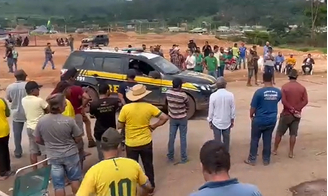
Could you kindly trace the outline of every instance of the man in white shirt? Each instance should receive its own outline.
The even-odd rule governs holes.
[[[221,76],[220,73],[221,75],[220,68],[220,59],[222,54],[221,53],[219,50],[219,48],[216,44],[213,48],[214,50],[214,56],[217,60],[217,70],[218,68],[217,72],[217,76],[219,77]]]
[[[48,112],[47,110],[48,104],[46,101],[39,97],[39,93],[42,86],[37,84],[35,81],[30,81],[26,83],[25,88],[27,95],[27,96],[22,99],[22,105],[24,109],[26,117],[26,124],[29,141],[30,158],[31,164],[33,164],[37,163],[37,156],[40,151],[42,155],[46,154],[44,152],[44,146],[42,146],[36,143],[35,138],[33,135],[34,132],[36,127],[39,120],[44,114]],[[36,167],[33,169],[37,169]]]
[[[216,84],[219,90],[211,94],[209,102],[209,111],[207,120],[208,120],[210,128],[213,130],[214,135],[214,139],[219,141],[223,144],[227,151],[229,151],[230,141],[230,130],[234,125],[235,114],[235,110],[234,95],[230,92],[226,90],[227,81],[223,77],[219,77]],[[223,141],[221,141],[221,137],[223,137]]]
[[[196,57],[194,56],[192,51],[190,50],[188,50],[188,55],[185,61],[186,66],[187,70],[189,70],[193,71],[196,65]]]

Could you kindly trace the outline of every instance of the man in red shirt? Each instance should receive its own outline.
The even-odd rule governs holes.
[[[76,77],[77,77],[78,73],[79,73],[77,69],[73,68],[71,68],[61,77],[73,86],[70,87],[70,95],[67,96],[67,98],[71,103],[74,109],[75,113],[75,119],[76,123],[81,130],[84,128],[83,123],[85,123],[86,128],[86,132],[89,143],[88,147],[95,147],[96,145],[91,132],[91,124],[90,120],[86,115],[84,109],[89,102],[90,101],[90,97],[89,96],[80,86],[74,85]],[[78,146],[80,153],[80,157],[82,163],[83,161],[85,156],[89,155],[85,153],[83,147],[83,141],[80,145],[79,143]]]
[[[299,125],[301,118],[301,114],[302,110],[308,103],[308,97],[306,88],[302,85],[296,81],[298,76],[298,73],[296,69],[292,69],[288,76],[290,81],[282,86],[281,90],[282,92],[282,98],[283,110],[280,116],[279,122],[276,134],[274,147],[273,154],[277,155],[277,150],[283,136],[286,132],[289,128],[290,142],[289,157],[293,159],[294,153],[294,148],[298,131]]]

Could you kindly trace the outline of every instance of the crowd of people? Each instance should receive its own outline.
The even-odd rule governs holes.
[[[9,138],[10,128],[7,117],[12,116],[12,129],[15,147],[14,154],[17,159],[22,158],[23,150],[21,143],[24,125],[26,125],[29,144],[30,164],[37,163],[39,157],[50,159],[44,165],[51,164],[51,177],[56,196],[65,196],[65,185],[70,184],[74,194],[78,196],[103,195],[119,195],[125,193],[132,196],[136,195],[137,187],[141,187],[141,195],[153,195],[155,191],[155,173],[153,163],[153,150],[152,133],[169,121],[169,135],[167,157],[168,161],[174,164],[183,164],[188,163],[187,137],[188,127],[187,111],[189,106],[188,97],[182,89],[183,80],[174,78],[171,88],[165,93],[168,104],[168,115],[153,105],[144,101],[145,97],[152,92],[135,80],[137,70],[129,69],[127,75],[127,81],[120,85],[118,91],[118,99],[110,96],[110,87],[106,84],[99,83],[99,100],[91,100],[87,93],[87,89],[75,85],[75,80],[79,73],[75,68],[67,70],[62,76],[62,80],[45,100],[39,96],[42,86],[34,81],[26,81],[27,75],[24,70],[14,69],[16,81],[6,88],[6,99],[0,99],[0,180],[4,180],[13,174],[10,164]],[[174,45],[170,51],[171,62],[180,68],[207,73],[217,78],[216,83],[218,90],[211,94],[209,102],[208,122],[214,138],[203,145],[200,151],[200,160],[204,177],[206,183],[190,196],[213,196],[218,194],[245,196],[262,196],[256,185],[239,183],[237,179],[230,178],[230,131],[235,126],[236,108],[233,93],[227,90],[227,83],[223,76],[227,60],[235,58],[238,63],[237,69],[248,69],[248,78],[247,85],[251,85],[253,75],[257,85],[258,65],[259,56],[255,45],[248,51],[244,44],[234,44],[231,50],[216,46],[212,48],[207,41],[201,51],[193,40],[190,40],[186,57],[180,54],[179,46]],[[290,81],[279,89],[274,86],[274,71],[280,71],[285,60],[281,52],[276,56],[272,55],[272,49],[268,42],[264,48],[264,60],[263,87],[255,91],[250,104],[251,134],[249,154],[244,163],[254,166],[257,162],[259,139],[263,138],[262,160],[264,165],[269,165],[271,160],[271,142],[278,115],[278,102],[282,101],[283,109],[279,119],[275,138],[273,154],[277,154],[279,144],[283,136],[289,128],[290,140],[289,158],[294,158],[294,151],[302,110],[308,103],[306,88],[297,82],[298,72],[295,68],[296,61],[292,55],[285,62],[293,66],[287,72]],[[96,147],[99,161],[84,174],[82,173],[84,159],[91,154],[85,151],[82,137],[86,134],[88,141],[88,147]],[[174,146],[176,135],[179,130],[181,157],[176,161]],[[45,52],[46,61],[43,67],[50,61],[55,69],[52,59],[54,52],[48,42]],[[92,136],[91,122],[85,110],[89,105],[90,113],[96,120]],[[150,52],[164,56],[160,46],[150,48]],[[314,64],[310,54],[303,62]],[[150,123],[153,116],[159,119],[154,123]],[[144,172],[138,162],[140,157],[143,164]],[[126,157],[121,157],[122,151],[126,151]],[[147,50],[146,44],[142,49]],[[120,112],[117,119],[116,112]]]
[[[98,153],[99,162],[93,166],[83,175],[83,162],[90,153],[85,151],[82,137],[84,136],[84,123],[86,127],[86,135],[92,138],[90,121],[84,110],[91,101],[85,90],[73,84],[79,72],[74,68],[69,70],[62,76],[62,80],[45,100],[39,97],[41,85],[34,81],[26,81],[27,74],[22,70],[15,71],[16,82],[8,86],[5,99],[0,99],[0,121],[2,125],[0,131],[0,180],[4,180],[13,174],[10,165],[9,139],[10,127],[7,118],[11,115],[13,119],[13,134],[15,145],[14,156],[21,159],[23,152],[21,143],[24,124],[26,124],[29,141],[30,164],[36,163],[38,158],[50,158],[48,162],[51,166],[51,176],[56,196],[65,195],[65,186],[69,183],[74,194],[78,196],[101,195],[116,195],[123,192],[129,195],[135,195],[139,184],[143,195],[153,195],[155,188],[155,174],[153,164],[153,153],[152,132],[169,121],[169,135],[167,160],[175,164],[184,164],[188,162],[187,146],[188,118],[187,120],[188,100],[187,95],[182,89],[183,80],[177,78],[173,79],[172,88],[166,92],[166,98],[168,102],[168,115],[143,99],[150,93],[143,84],[139,84],[135,81],[136,73],[133,69],[129,70],[128,80],[120,85],[118,92],[119,98],[110,97],[110,90],[108,84],[99,84],[99,100],[95,100],[90,103],[90,112],[96,119],[93,134]],[[263,80],[264,86],[256,91],[251,101],[250,115],[251,123],[251,137],[249,155],[245,160],[245,164],[256,165],[259,139],[263,136],[263,145],[262,158],[264,165],[269,165],[271,160],[271,141],[278,114],[278,104],[281,99],[284,108],[280,116],[275,139],[273,154],[277,154],[278,147],[282,137],[289,128],[290,144],[289,157],[293,159],[297,133],[302,110],[308,102],[306,88],[297,82],[298,72],[293,68],[288,75],[290,81],[279,89],[273,86],[272,74],[268,72],[263,73]],[[210,95],[208,119],[209,127],[213,132],[214,139],[205,143],[200,151],[200,159],[204,177],[207,182],[196,192],[190,195],[195,196],[213,196],[218,193],[242,196],[262,196],[256,186],[252,185],[239,183],[237,179],[229,178],[230,162],[229,148],[230,144],[230,131],[234,127],[236,110],[233,93],[227,90],[227,81],[222,77],[218,77],[216,83],[218,90]],[[181,157],[179,161],[175,161],[174,150],[174,143],[178,129],[180,131]],[[143,164],[145,174],[138,163],[140,157]],[[149,122],[154,116],[159,120],[154,123]],[[126,152],[126,158],[120,156],[124,148]],[[115,114],[120,109],[117,120]],[[7,101],[11,103],[9,107]]]

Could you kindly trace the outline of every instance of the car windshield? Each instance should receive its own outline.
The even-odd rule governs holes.
[[[156,57],[149,60],[156,65],[164,74],[177,74],[181,72],[182,71],[169,61],[162,57]]]

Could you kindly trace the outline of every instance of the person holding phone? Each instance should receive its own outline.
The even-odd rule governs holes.
[[[45,61],[42,67],[42,69],[43,71],[48,63],[49,62],[50,62],[53,70],[55,70],[55,66],[53,60],[53,55],[55,52],[56,51],[52,51],[51,46],[50,42],[49,44],[48,42],[47,45],[45,49]]]

